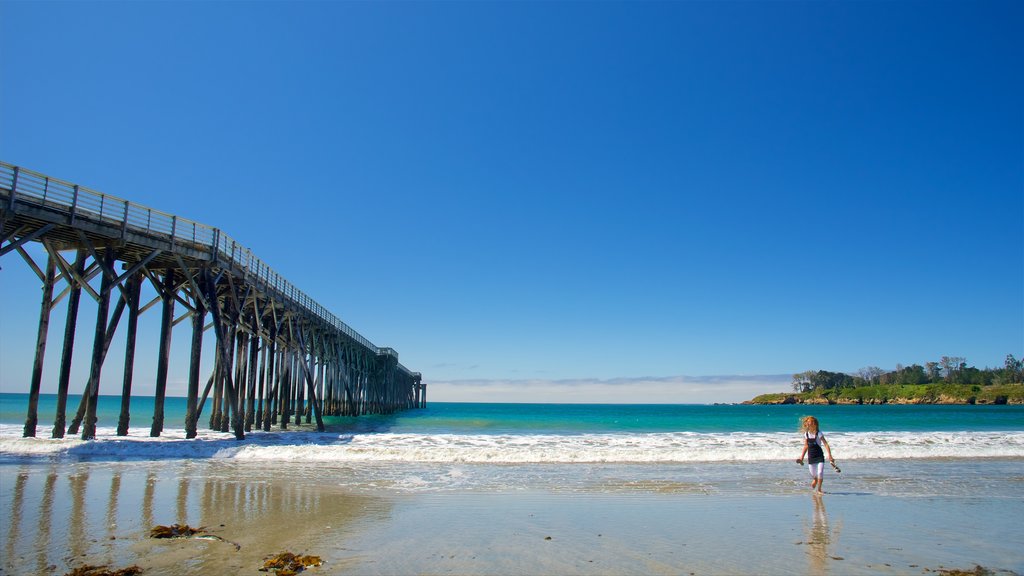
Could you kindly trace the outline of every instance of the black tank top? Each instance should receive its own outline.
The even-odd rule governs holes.
[[[805,438],[807,439],[808,451],[808,462],[811,464],[820,463],[824,462],[824,454],[822,448],[818,442],[818,435],[813,436],[813,437],[806,433],[805,434]]]

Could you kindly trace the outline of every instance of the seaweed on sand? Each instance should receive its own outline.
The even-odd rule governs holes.
[[[192,528],[186,524],[174,524],[169,526],[157,525],[150,530],[150,538],[186,538],[206,531],[205,527]]]
[[[242,547],[238,544],[227,540],[219,536],[207,533],[205,527],[193,528],[187,525],[177,524],[168,526],[158,525],[150,530],[150,538],[190,538],[206,540],[215,540],[227,543],[233,545],[237,552]]]
[[[269,571],[273,570],[276,576],[294,576],[308,567],[319,566],[323,564],[323,560],[319,556],[305,555],[298,555],[288,552],[284,552],[266,558],[263,567],[258,570],[263,571]]]

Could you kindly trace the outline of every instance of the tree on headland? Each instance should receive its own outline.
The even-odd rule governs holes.
[[[957,383],[962,369],[966,367],[966,358],[960,357],[942,356],[940,362],[942,369],[942,373],[946,381],[952,383]]]
[[[886,373],[883,369],[873,366],[862,368],[858,371],[858,376],[865,382],[869,384],[879,384],[881,377]]]
[[[880,381],[885,384],[900,384],[904,385],[911,384],[925,384],[929,382],[928,376],[924,367],[916,364],[905,367],[898,365],[896,370],[883,375]]]
[[[793,375],[792,380],[792,387],[794,392],[801,393],[811,390],[811,377],[814,373],[814,371],[808,371],[799,373]]]
[[[1012,354],[1008,354],[1005,361],[1004,368],[1004,376],[1008,382],[1021,382],[1024,378],[1024,360],[1017,360]]]
[[[797,392],[805,392],[815,390],[828,390],[855,387],[855,378],[847,374],[843,373],[820,370],[816,371],[809,371],[793,375],[793,390]]]

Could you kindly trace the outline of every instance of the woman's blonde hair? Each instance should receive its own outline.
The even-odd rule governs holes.
[[[801,429],[804,431],[817,433],[819,430],[819,423],[816,417],[812,416],[805,416],[802,420]]]

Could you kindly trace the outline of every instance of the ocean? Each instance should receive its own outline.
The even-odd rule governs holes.
[[[21,438],[28,395],[0,393],[0,461],[46,458],[74,461],[206,459],[234,463],[355,465],[352,486],[377,485],[378,476],[392,487],[403,488],[402,477],[411,479],[404,487],[411,490],[448,489],[477,482],[492,489],[521,485],[506,469],[495,475],[477,472],[454,482],[448,473],[424,474],[424,470],[453,464],[500,465],[598,464],[627,466],[642,465],[699,465],[702,474],[714,476],[715,463],[791,463],[799,455],[803,441],[798,429],[801,416],[816,415],[839,463],[855,470],[862,463],[945,459],[949,466],[982,458],[1024,459],[1024,406],[916,405],[826,406],[778,405],[637,405],[432,403],[426,408],[393,414],[325,419],[326,431],[320,434],[310,425],[249,433],[243,442],[230,434],[200,428],[199,439],[185,440],[183,428],[184,398],[167,398],[164,431],[158,439],[149,437],[153,398],[132,398],[134,421],[128,438],[115,436],[120,397],[100,397],[97,439],[86,442],[72,436],[58,441],[49,439],[56,396],[41,395],[37,438]],[[551,481],[563,485],[566,479],[556,475]],[[68,406],[77,407],[78,398],[70,398]],[[571,466],[563,470],[571,477],[576,472]]]
[[[8,573],[32,573],[74,568],[79,557],[99,558],[110,564],[137,562],[154,574],[248,573],[264,549],[287,545],[330,558],[322,574],[508,574],[789,573],[901,574],[945,567],[971,568],[975,565],[1024,573],[1024,539],[1017,526],[1024,509],[1024,406],[894,405],[845,406],[755,405],[600,405],[439,403],[395,414],[325,419],[325,433],[309,425],[249,433],[244,441],[206,428],[208,415],[200,419],[199,439],[183,438],[184,398],[167,398],[164,433],[150,438],[153,398],[133,398],[130,436],[115,436],[120,397],[100,397],[96,440],[50,439],[56,397],[41,396],[37,438],[21,438],[28,398],[26,394],[0,394],[0,542],[5,542]],[[811,501],[806,469],[795,464],[803,443],[798,424],[804,415],[817,415],[841,472],[827,470],[825,501]],[[215,545],[190,561],[196,544],[158,544],[145,541],[149,526],[176,522],[218,526],[218,535],[241,544],[241,553],[224,555]],[[30,520],[38,512],[50,522]],[[746,554],[734,554],[740,540]]]
[[[265,447],[266,459],[291,458],[280,447],[312,444],[331,458],[374,459],[420,461],[595,462],[769,461],[786,456],[778,450],[800,444],[799,419],[809,414],[818,416],[830,442],[848,459],[962,457],[1024,457],[1024,405],[877,405],[855,406],[769,405],[707,405],[430,403],[427,408],[391,414],[325,418],[326,432],[312,434],[309,426],[292,427],[282,438],[277,425],[271,433],[254,432],[239,445],[253,448],[243,452],[251,457]],[[0,454],[10,456],[28,452],[10,439],[22,436],[29,395],[0,392]],[[132,447],[113,435],[120,409],[120,396],[101,396],[97,411],[98,445],[116,441],[126,457],[174,456],[174,449]],[[132,397],[131,439],[146,438],[144,444],[160,444],[161,440],[149,438],[154,397]],[[165,400],[163,443],[181,445],[186,399],[170,397]],[[50,437],[57,396],[43,393],[39,401],[37,438]],[[202,427],[206,419],[200,418],[200,442],[225,436]],[[68,401],[67,422],[72,417],[80,399],[72,394]],[[204,452],[182,447],[182,457],[201,457]],[[77,445],[76,456],[85,457],[90,451]],[[62,453],[61,445],[53,445],[52,454]],[[314,452],[305,456],[318,459]]]

